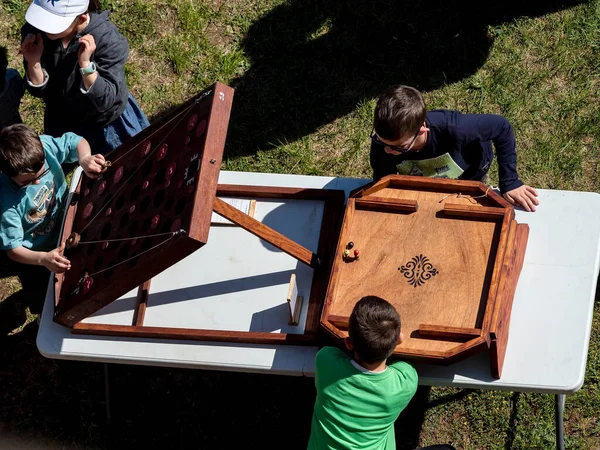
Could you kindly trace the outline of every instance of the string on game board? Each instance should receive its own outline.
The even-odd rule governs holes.
[[[114,161],[106,161],[109,163],[115,164],[121,159],[137,148],[142,144],[146,142],[150,139],[157,133],[181,115],[186,113],[196,104],[203,98],[212,93],[212,90],[209,90],[202,95],[195,99],[193,103],[180,113],[172,118],[162,126],[153,133],[145,140],[139,143],[133,147]],[[163,139],[155,148],[155,151],[159,147],[170,134],[170,131]],[[173,129],[180,123],[178,122]]]
[[[457,193],[449,194],[443,197],[439,202],[440,203],[442,202],[446,199],[450,197],[456,196],[458,198],[465,198],[469,200],[469,201],[474,200],[479,198],[483,198],[488,196],[489,191],[492,187],[488,186],[485,193],[481,195],[477,196],[462,195],[464,194],[460,193],[461,192]],[[472,201],[473,204],[477,203],[476,201]]]
[[[131,240],[151,238],[167,235],[172,235],[178,232],[166,232],[157,234],[141,236],[125,238],[111,239],[102,240],[94,241],[81,241],[77,243],[77,246],[84,244],[94,244],[108,242],[130,241]]]
[[[140,168],[154,153],[170,135],[183,119],[185,115],[199,100],[209,94],[212,91],[210,91],[197,99],[187,108],[153,133],[149,138],[162,129],[178,117],[180,117],[180,119],[154,148],[143,160],[126,180],[122,184],[117,191],[112,195],[115,199],[117,195],[137,173]],[[109,201],[101,207],[94,217],[86,224],[79,234],[83,233],[87,228],[101,213],[112,201]],[[113,165],[123,157],[143,143],[141,142],[135,146],[115,161],[110,163]],[[149,139],[145,139],[144,143]]]
[[[163,241],[150,248],[146,250],[123,261],[121,261],[113,265],[98,271],[91,274],[86,274],[85,278],[90,278],[101,273],[114,268],[131,260],[137,258],[150,251],[168,242],[175,236],[182,233],[185,233],[185,230],[182,229],[176,232],[168,233],[166,234],[171,234],[171,236]],[[82,279],[79,284],[81,285]]]

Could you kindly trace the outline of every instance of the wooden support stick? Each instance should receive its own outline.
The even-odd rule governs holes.
[[[151,280],[148,280],[139,286],[137,296],[137,305],[134,314],[132,325],[141,326],[143,325],[149,292]]]
[[[235,223],[249,232],[271,244],[286,253],[311,267],[315,267],[318,263],[318,259],[316,255],[304,247],[253,218],[252,218],[220,199],[215,197],[213,209],[216,213]]]
[[[420,324],[418,330],[420,337],[448,338],[453,340],[457,339],[464,340],[468,340],[479,337],[481,334],[481,329],[472,328],[452,327],[438,325]]]
[[[506,212],[505,208],[469,205],[451,204],[444,204],[443,212],[447,215],[459,217],[469,217],[479,219],[490,219],[499,220],[503,219]]]
[[[112,336],[164,339],[242,343],[249,344],[316,344],[317,334],[295,334],[260,332],[253,332],[199,329],[117,325],[87,323],[79,322],[72,328],[73,334],[80,334]]]
[[[369,197],[367,198],[357,198],[355,201],[355,205],[356,209],[365,209],[385,211],[404,212],[414,212],[418,211],[418,204],[416,200],[398,199],[394,199],[379,197]]]
[[[298,288],[296,276],[295,274],[291,274],[290,283],[288,291],[287,300],[289,311],[289,316],[288,325],[299,325],[299,319],[303,301],[303,297],[298,295]]]

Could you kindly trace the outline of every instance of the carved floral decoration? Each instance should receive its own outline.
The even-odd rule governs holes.
[[[428,257],[421,254],[414,257],[404,265],[397,269],[404,275],[408,283],[415,287],[421,286],[432,277],[438,274],[439,272],[432,264]]]

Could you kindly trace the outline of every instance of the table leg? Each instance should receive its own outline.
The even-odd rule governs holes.
[[[556,446],[557,450],[564,450],[564,435],[563,414],[565,405],[565,401],[566,397],[564,394],[555,394],[555,416],[556,438]]]
[[[105,389],[105,397],[106,415],[106,419],[107,425],[110,425],[111,420],[110,409],[110,392],[109,371],[108,364],[104,362],[104,367]]]

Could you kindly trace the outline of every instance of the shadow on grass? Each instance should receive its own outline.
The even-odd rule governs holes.
[[[48,448],[174,448],[178,449],[219,448],[270,448],[305,449],[308,441],[315,395],[313,379],[298,377],[115,365],[110,365],[111,426],[106,425],[103,370],[102,364],[44,360],[35,347],[36,325],[29,325],[20,334],[1,338],[1,357],[0,380],[3,384],[0,412],[0,421],[3,433],[21,437],[25,441],[45,442]],[[413,449],[417,446],[430,388],[420,387],[415,397],[396,423],[396,432],[399,450]]]
[[[507,431],[507,436],[505,444],[505,450],[513,450],[513,446],[517,431],[518,411],[521,394],[520,392],[513,392],[511,399],[511,409],[509,421],[509,427]]]
[[[362,100],[375,98],[387,87],[393,84],[408,84],[426,92],[473,75],[487,59],[496,31],[494,27],[522,16],[534,17],[578,4],[581,0],[546,0],[489,2],[453,0],[412,1],[378,0],[365,2],[306,0],[291,0],[274,8],[250,27],[242,43],[243,50],[249,57],[252,66],[232,84],[236,89],[228,142],[228,156],[246,155],[309,135],[320,127],[352,112]]]
[[[44,448],[70,448],[75,444],[81,446],[89,444],[100,436],[103,420],[102,410],[103,394],[102,366],[95,364],[86,364],[70,362],[56,362],[43,358],[37,350],[35,343],[38,327],[33,323],[24,327],[22,331],[11,336],[0,336],[0,382],[2,386],[0,393],[0,448],[6,448],[8,438],[11,446],[18,442],[21,448],[37,448],[42,442]]]
[[[106,425],[103,364],[94,363],[46,360],[38,352],[35,345],[37,326],[29,325],[18,335],[0,338],[0,380],[2,384],[0,414],[0,448],[5,436],[18,436],[23,442],[44,440],[49,448],[171,448],[176,449],[221,448],[276,448],[305,449],[309,434],[314,398],[314,380],[300,377],[213,372],[179,369],[114,365],[109,366],[111,413],[111,425]]]

